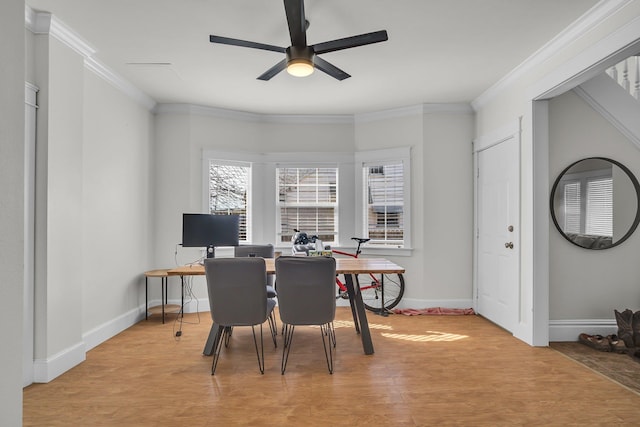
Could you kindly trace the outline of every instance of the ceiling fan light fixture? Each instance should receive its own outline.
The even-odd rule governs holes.
[[[287,64],[287,72],[291,75],[297,77],[305,77],[311,75],[314,71],[314,67],[312,61],[304,58],[296,58],[290,60]]]

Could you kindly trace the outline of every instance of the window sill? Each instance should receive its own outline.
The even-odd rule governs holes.
[[[382,247],[363,247],[362,249],[361,256],[389,256],[408,257],[412,256],[413,248]],[[332,249],[334,249],[349,253],[355,254],[356,247],[344,247],[331,245]],[[291,255],[291,246],[277,246],[274,250],[280,252],[284,255]]]

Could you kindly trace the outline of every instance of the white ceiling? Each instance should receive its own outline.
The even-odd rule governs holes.
[[[159,103],[184,103],[258,113],[281,114],[354,114],[427,103],[468,103],[480,95],[596,4],[594,0],[305,0],[305,10],[310,26],[307,32],[308,43],[312,44],[384,29],[388,31],[389,41],[326,54],[321,56],[353,76],[341,82],[319,71],[307,78],[297,78],[282,72],[266,83],[255,78],[285,57],[280,53],[209,43],[211,34],[288,47],[290,43],[283,2],[276,0],[25,0],[33,9],[50,12],[97,50],[94,58],[132,83]]]

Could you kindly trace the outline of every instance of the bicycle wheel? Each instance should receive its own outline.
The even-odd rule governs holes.
[[[387,311],[397,306],[404,294],[404,279],[402,274],[373,274],[374,279],[371,274],[360,274],[355,276],[358,284],[359,284],[365,308],[373,312],[379,313],[383,311]],[[384,305],[382,299],[384,293]]]

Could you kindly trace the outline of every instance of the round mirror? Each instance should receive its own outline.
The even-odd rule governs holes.
[[[566,168],[556,180],[552,188],[550,201],[552,218],[556,227],[567,240],[580,247],[590,249],[605,249],[619,245],[634,232],[640,220],[639,202],[640,198],[640,186],[634,175],[624,166],[618,162],[607,158],[594,157],[577,161]]]

